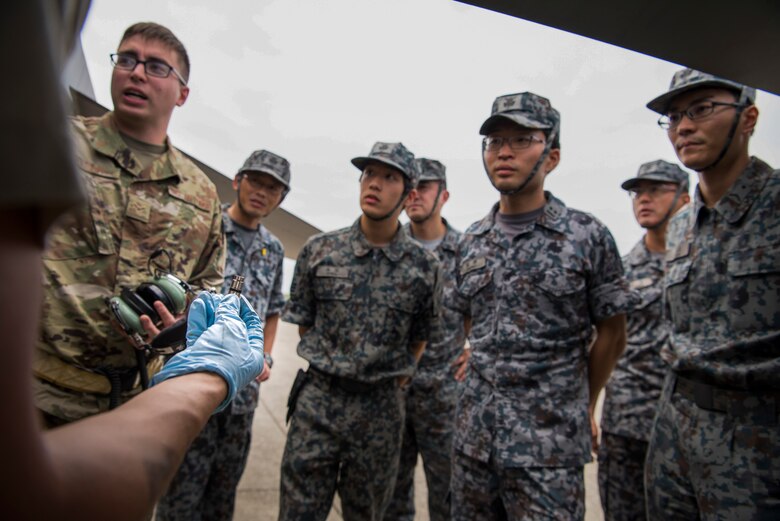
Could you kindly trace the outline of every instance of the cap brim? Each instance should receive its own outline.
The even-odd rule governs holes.
[[[625,190],[629,190],[637,185],[640,181],[647,181],[665,183],[670,183],[678,185],[681,183],[677,180],[671,179],[667,176],[660,174],[656,175],[652,174],[648,174],[641,177],[637,177],[629,179],[625,181],[621,184],[621,188]]]
[[[482,135],[487,135],[495,124],[504,121],[509,121],[519,126],[524,128],[544,130],[551,128],[551,125],[539,122],[531,119],[522,113],[518,112],[514,113],[505,113],[492,115],[481,125],[479,132]]]
[[[666,112],[669,104],[674,97],[691,90],[708,87],[717,87],[735,90],[740,90],[742,86],[738,84],[716,79],[714,80],[706,80],[681,86],[673,90],[667,92],[655,98],[646,104],[647,108],[663,116]]]
[[[243,169],[239,171],[239,175],[246,172],[254,172],[263,173],[269,175],[282,184],[285,188],[289,190],[289,184],[282,178],[276,173],[270,170],[259,168],[246,168],[248,169]]]
[[[360,170],[364,170],[369,163],[374,162],[384,164],[393,168],[397,170],[406,177],[409,177],[403,168],[398,164],[392,161],[383,158],[371,157],[356,157],[351,160],[351,163]]]

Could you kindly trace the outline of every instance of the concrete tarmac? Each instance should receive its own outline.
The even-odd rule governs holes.
[[[287,399],[293,380],[299,368],[306,368],[306,362],[297,355],[296,349],[298,338],[297,327],[280,321],[273,350],[274,364],[271,378],[261,385],[260,402],[254,417],[252,445],[246,469],[239,484],[234,521],[275,521],[278,517],[280,469],[287,433],[285,422]],[[596,464],[592,463],[586,466],[586,521],[602,521],[603,517],[597,491]],[[418,461],[415,480],[416,520],[423,521],[428,520],[427,501],[427,491],[421,465]],[[337,497],[327,521],[342,521],[341,512]]]

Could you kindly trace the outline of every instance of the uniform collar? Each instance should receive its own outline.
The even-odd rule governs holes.
[[[234,235],[236,228],[236,224],[228,214],[228,210],[232,203],[226,203],[222,205],[222,219],[225,235]],[[268,241],[266,236],[267,232],[262,223],[258,225],[257,231],[257,235],[260,236],[264,243]]]
[[[441,248],[452,252],[456,252],[459,238],[459,233],[450,225],[446,219],[442,217],[442,220],[446,228],[445,234],[437,247],[437,249]],[[411,223],[405,223],[404,228],[410,239],[415,239],[411,232]]]
[[[360,218],[358,218],[352,226],[350,233],[350,240],[354,254],[358,257],[363,257],[373,250],[376,249],[380,251],[392,262],[396,262],[402,258],[404,254],[408,251],[412,242],[407,232],[404,227],[399,225],[397,232],[389,244],[383,247],[378,247],[369,243],[360,227]]]
[[[96,131],[89,137],[92,148],[101,154],[112,158],[125,170],[135,177],[140,177],[143,172],[142,164],[134,156],[131,150],[122,139],[118,130],[113,112],[109,112],[98,119],[98,126]],[[172,146],[170,139],[166,137],[167,145],[167,150],[160,161],[155,161],[149,168],[147,178],[154,181],[175,177],[181,182],[189,180],[185,173],[186,169],[182,168],[186,160],[181,153]]]
[[[749,164],[743,172],[727,192],[715,205],[712,210],[718,212],[729,224],[734,224],[741,220],[759,196],[763,188],[767,182],[772,172],[772,168],[761,160],[755,157],[751,157]],[[705,205],[698,185],[694,193],[693,206],[693,213],[697,218]]]
[[[628,254],[627,257],[628,263],[632,266],[639,266],[654,262],[654,254],[648,250],[645,241],[645,235],[634,246]],[[663,254],[659,254],[658,258],[663,259]]]
[[[567,208],[564,203],[549,192],[545,191],[546,204],[542,213],[535,224],[563,234],[567,227],[566,217],[567,213]],[[489,234],[494,242],[498,244],[503,243],[499,237],[504,237],[503,233],[496,222],[496,217],[499,207],[499,203],[495,203],[489,214],[480,221],[475,224],[471,231],[472,234],[479,235]]]

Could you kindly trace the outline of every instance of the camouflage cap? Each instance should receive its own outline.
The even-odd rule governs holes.
[[[352,164],[362,171],[371,161],[378,162],[394,168],[400,171],[413,185],[416,184],[419,177],[419,171],[415,163],[413,154],[401,143],[376,142],[372,148],[368,156],[355,157],[351,160]]]
[[[425,158],[421,158],[417,159],[414,159],[420,173],[419,181],[443,181],[446,185],[446,168],[442,163],[436,160]]]
[[[273,177],[285,186],[286,192],[290,190],[290,182],[291,176],[290,163],[284,158],[266,150],[257,150],[250,155],[239,170],[237,175],[250,171],[265,173]]]
[[[657,160],[645,163],[640,166],[636,177],[624,181],[620,186],[625,190],[629,190],[636,186],[640,181],[666,182],[680,185],[685,192],[689,187],[689,178],[688,173],[683,170],[676,164],[661,160]]]
[[[481,135],[487,135],[495,124],[503,120],[507,120],[525,128],[546,130],[559,129],[560,123],[560,115],[551,105],[548,99],[530,92],[506,95],[497,97],[492,105],[491,115],[482,125],[479,131]]]
[[[720,78],[713,75],[692,69],[686,68],[675,73],[670,84],[668,91],[648,102],[646,106],[651,110],[660,114],[664,114],[673,98],[681,94],[690,90],[706,87],[720,87],[738,91],[742,99],[739,101],[746,101],[750,104],[755,103],[756,93],[756,89],[736,82],[731,80]]]

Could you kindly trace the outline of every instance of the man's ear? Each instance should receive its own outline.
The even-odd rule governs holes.
[[[186,101],[188,97],[190,90],[188,86],[182,85],[181,85],[180,89],[180,93],[179,97],[176,102],[176,106],[182,106]]]
[[[560,161],[560,149],[554,148],[549,151],[549,153],[542,166],[544,170],[545,175],[553,171],[558,165]]]
[[[742,121],[742,125],[743,131],[749,135],[752,135],[755,129],[757,122],[759,114],[758,108],[754,105],[751,105],[743,110],[741,117]]]

